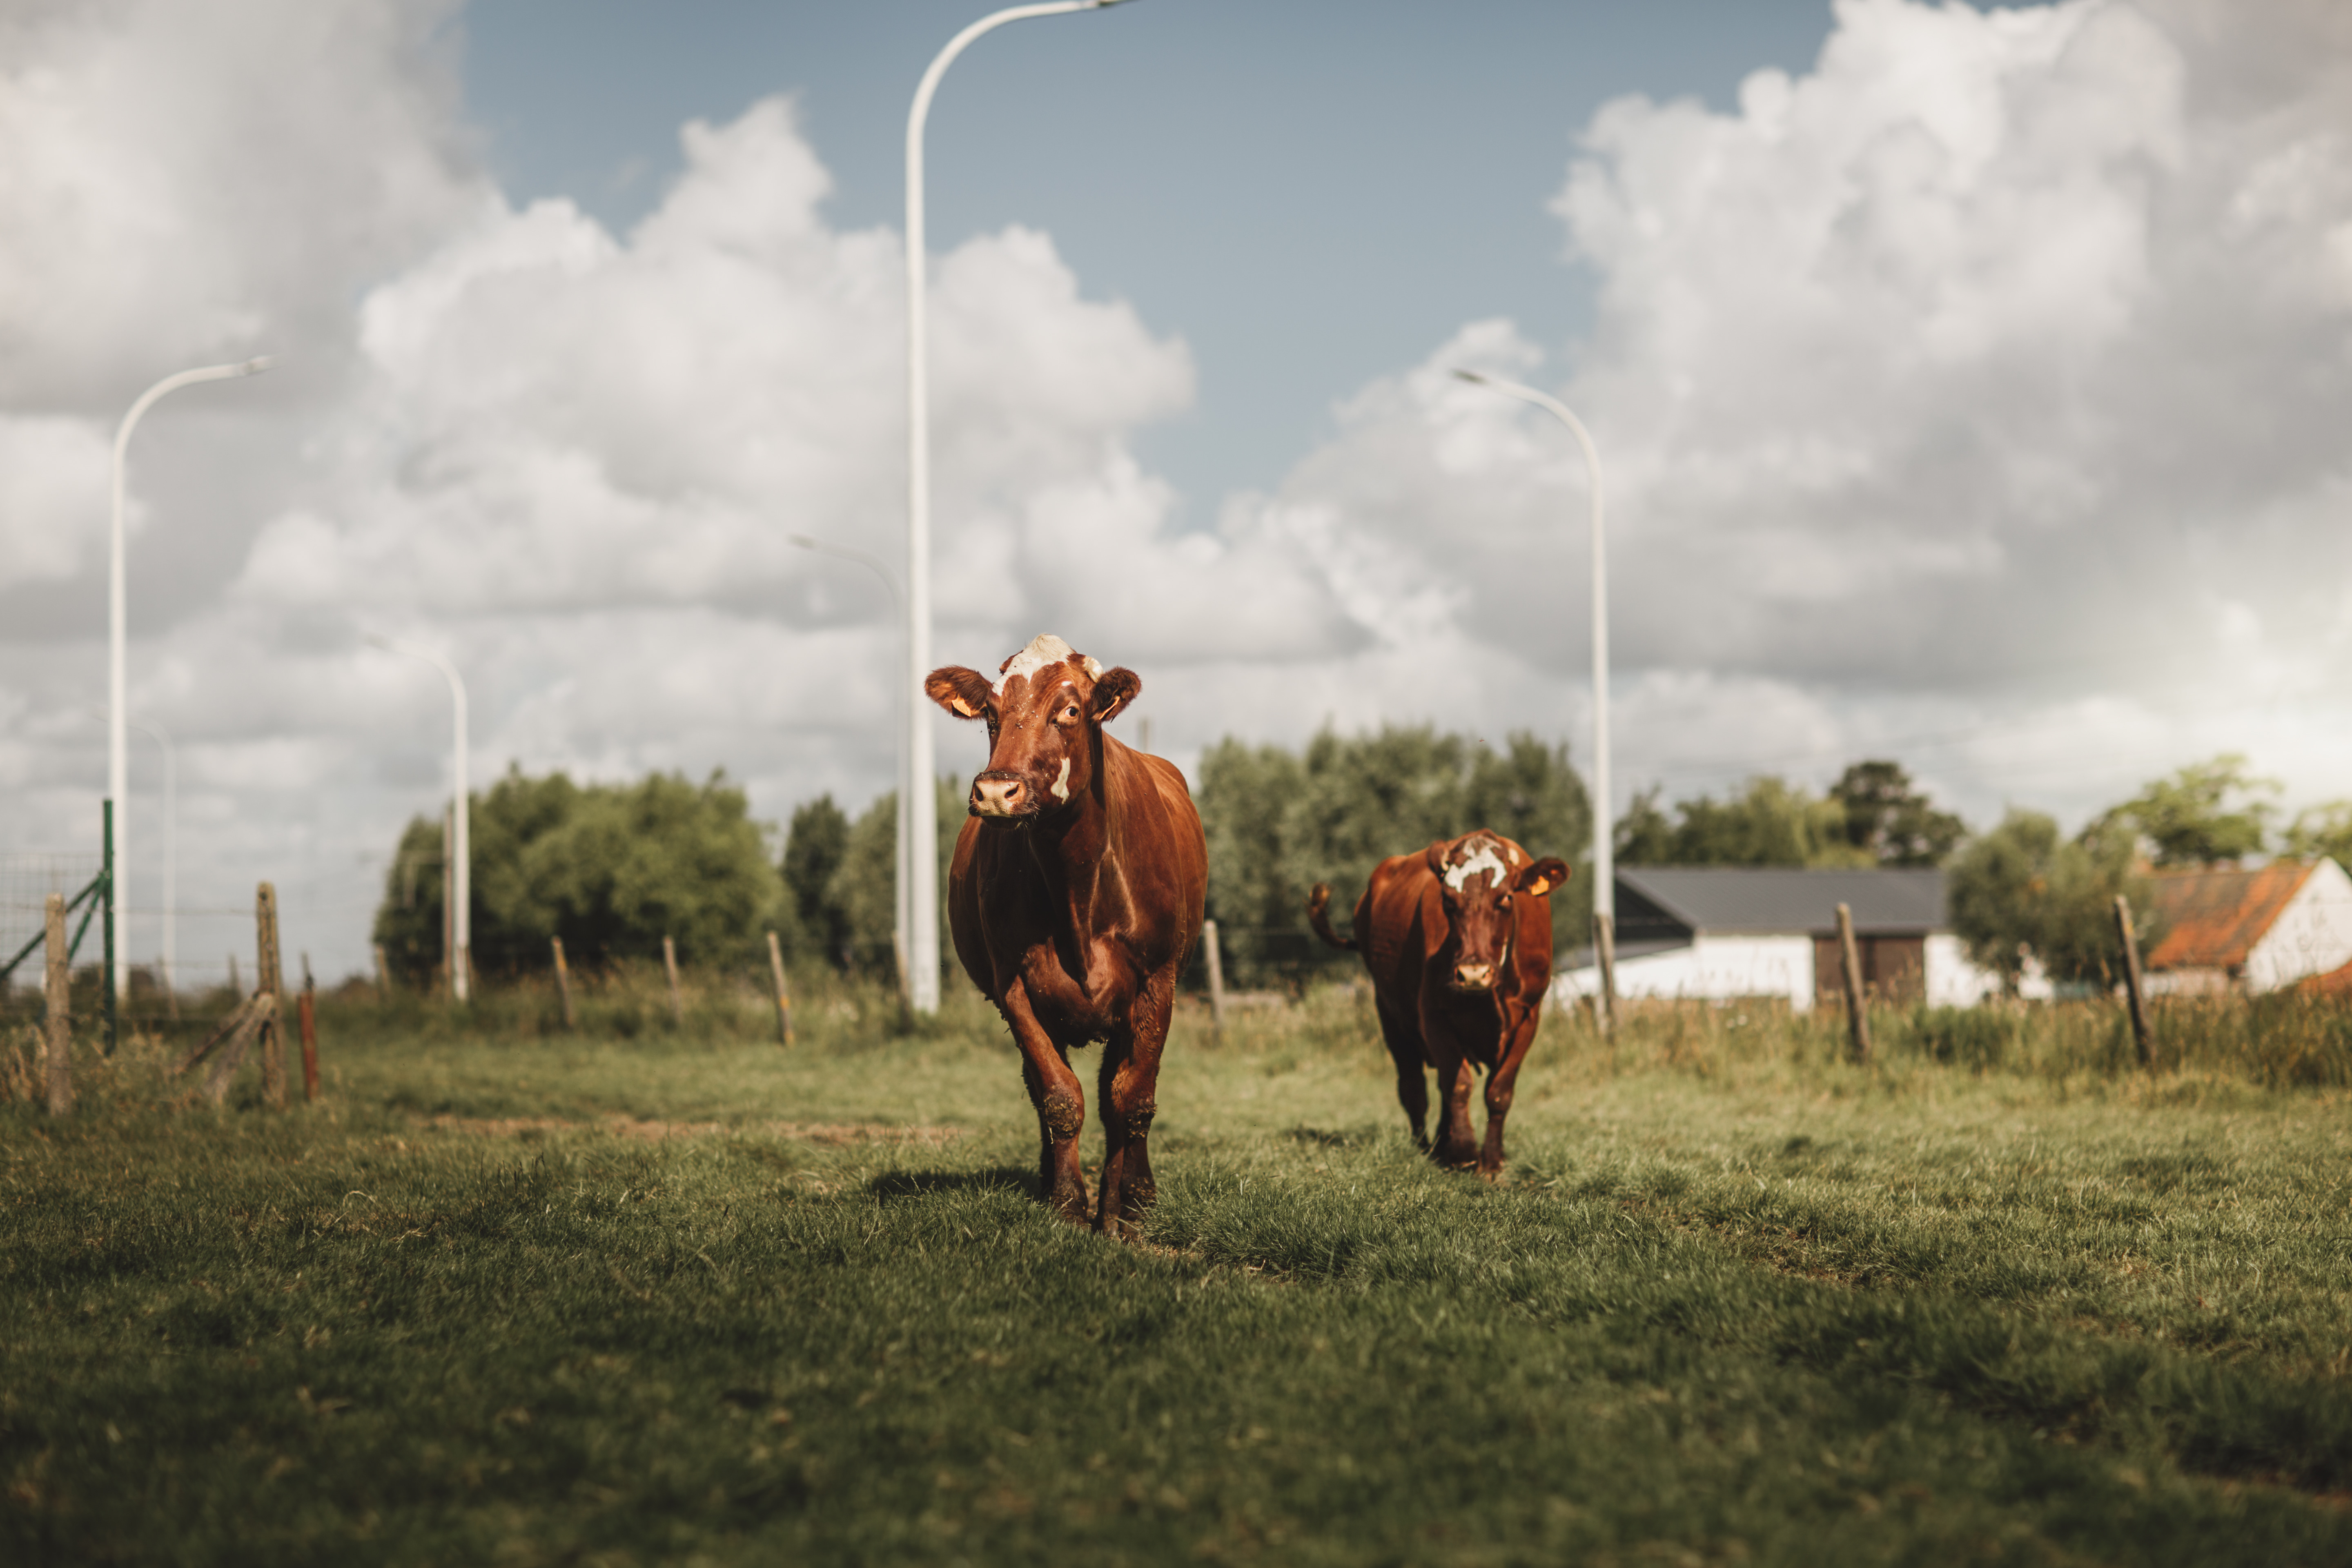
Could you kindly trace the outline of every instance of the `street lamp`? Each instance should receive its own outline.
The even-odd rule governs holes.
[[[240,363],[192,369],[165,377],[148,388],[133,404],[120,425],[112,450],[109,596],[110,644],[108,795],[114,803],[112,819],[113,880],[110,898],[126,922],[129,903],[126,694],[125,472],[128,444],[137,424],[151,406],[166,395],[186,385],[252,375],[268,368],[272,362],[266,355]],[[119,1000],[124,995],[129,946],[126,930],[117,945],[108,984],[110,994]]]
[[[1592,849],[1594,912],[1609,923],[1613,937],[1613,861],[1612,837],[1607,596],[1601,468],[1595,445],[1582,423],[1564,404],[1539,390],[1495,379],[1470,370],[1455,370],[1456,377],[1534,405],[1554,416],[1567,426],[1581,449],[1589,471],[1591,569],[1591,672],[1594,714],[1594,808]]]
[[[452,773],[453,776],[452,843],[446,847],[453,865],[449,920],[451,951],[448,955],[452,996],[461,1004],[470,997],[470,879],[467,729],[467,700],[464,681],[453,665],[438,655],[422,647],[372,636],[365,639],[373,646],[427,662],[441,672],[448,683],[453,703]]]
[[[929,713],[919,688],[930,659],[930,539],[927,360],[926,240],[924,219],[923,132],[932,98],[947,68],[971,42],[998,26],[1025,19],[1104,8],[1119,0],[1055,0],[1005,8],[977,20],[957,34],[932,61],[920,80],[909,110],[906,141],[906,244],[908,335],[908,506],[907,592],[906,743],[900,863],[909,889],[907,953],[911,1006],[919,1013],[936,1013],[940,1002],[937,864],[935,853],[915,853],[916,843],[934,844],[938,824],[933,780],[935,763]]]
[[[904,712],[910,700],[911,681],[902,668],[897,686],[900,712],[894,716],[898,740],[896,763],[898,775],[897,851],[894,857],[894,928],[897,957],[901,969],[902,992],[908,984],[911,933],[909,929],[910,867],[913,858],[910,841],[911,787],[907,772],[907,727]],[[881,581],[890,597],[894,618],[903,622],[903,600],[898,580],[880,559],[863,551],[800,534],[792,534],[787,541],[797,547],[842,559],[865,566]]]
[[[156,721],[131,718],[129,723],[154,739],[162,749],[163,763],[164,833],[163,902],[161,964],[167,1005],[176,1010],[175,955],[176,888],[176,779],[175,749],[168,732]],[[117,820],[119,826],[121,812],[118,803]]]

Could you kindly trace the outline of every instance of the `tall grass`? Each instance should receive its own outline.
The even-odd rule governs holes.
[[[2352,1008],[2340,1002],[2288,994],[2158,1001],[2153,1005],[2154,1071],[2141,1068],[2122,1008],[2101,1001],[1871,1009],[1874,1067],[1882,1076],[1898,1079],[1928,1066],[2062,1083],[2226,1080],[2267,1089],[2342,1088],[2352,1084]],[[1843,1011],[1833,1006],[1799,1015],[1771,1001],[1737,1004],[1639,1002],[1625,1005],[1614,1037],[1600,1041],[1585,1016],[1554,1016],[1546,1037],[1555,1048],[1565,1040],[1604,1072],[1675,1071],[1747,1083],[1816,1075],[1845,1060],[1849,1041]]]

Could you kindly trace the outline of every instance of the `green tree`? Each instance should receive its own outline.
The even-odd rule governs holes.
[[[834,897],[833,879],[848,851],[851,826],[848,817],[827,794],[796,807],[790,821],[781,868],[792,930],[787,933],[793,956],[821,956],[839,968],[849,963],[850,918]]]
[[[848,828],[842,855],[829,879],[825,904],[842,915],[845,932],[836,962],[856,972],[881,978],[896,978],[898,962],[896,941],[897,794],[893,790],[877,796]],[[944,968],[950,973],[957,968],[948,919],[948,882],[954,845],[968,816],[964,786],[951,774],[939,779],[937,857],[940,952]]]
[[[1304,928],[1305,894],[1316,881],[1330,882],[1343,917],[1379,861],[1484,826],[1507,834],[1536,855],[1558,855],[1578,865],[1587,864],[1591,827],[1589,799],[1562,747],[1548,747],[1530,734],[1512,733],[1502,751],[1426,726],[1389,728],[1345,738],[1328,730],[1311,740],[1302,755],[1228,739],[1203,755],[1197,799],[1209,847],[1209,915],[1220,921],[1223,947],[1237,984],[1260,984],[1301,968],[1340,967],[1355,961],[1323,947]],[[1583,931],[1591,890],[1573,878],[1570,895],[1555,907],[1555,930],[1564,941]]]
[[[2186,765],[2170,777],[2149,782],[2139,795],[2111,809],[2102,819],[2104,825],[2126,829],[2145,843],[2148,856],[2158,867],[2205,866],[2236,862],[2245,855],[2260,852],[2265,843],[2267,824],[2277,809],[2271,802],[2252,797],[2279,791],[2277,781],[2252,777],[2244,755],[2228,752],[2205,763]]]
[[[2285,852],[2298,858],[2310,859],[2323,857],[2333,858],[2341,867],[2352,871],[2352,800],[2341,800],[2305,809],[2284,833]]]
[[[1222,951],[1232,962],[1234,980],[1247,984],[1267,944],[1263,932],[1302,925],[1304,889],[1294,889],[1285,857],[1285,813],[1302,788],[1303,772],[1298,757],[1278,746],[1252,746],[1230,737],[1207,749],[1201,761],[1195,804],[1202,818],[1207,851],[1208,880],[1206,913],[1220,923]]]
[[[1849,765],[1828,795],[1843,809],[1845,842],[1867,853],[1877,865],[1895,867],[1929,867],[1941,864],[1966,836],[1966,826],[1957,815],[1937,811],[1929,797],[1918,790],[1902,765],[1891,760],[1869,760]]]
[[[1619,859],[1626,865],[1845,867],[1874,864],[1871,854],[1847,841],[1847,810],[1838,800],[1820,798],[1778,776],[1750,777],[1740,795],[1719,801],[1706,795],[1675,803],[1672,822],[1657,806],[1657,791],[1638,795],[1614,830]]]
[[[471,946],[477,971],[493,974],[534,971],[550,966],[549,938],[560,935],[572,962],[592,966],[623,957],[654,955],[667,933],[689,963],[738,962],[755,953],[764,927],[779,914],[781,886],[760,826],[749,817],[745,795],[717,772],[699,786],[680,776],[656,774],[632,785],[578,785],[560,773],[533,780],[516,769],[471,799]],[[419,866],[440,861],[442,825],[419,816],[405,827],[373,929],[390,961],[415,982],[431,976],[443,960],[441,878],[413,875]]]
[[[2117,894],[2128,896],[2143,952],[2162,939],[2161,922],[2148,901],[2146,881],[2136,873],[2131,835],[2095,823],[2075,840],[2063,840],[2053,819],[2041,813],[2012,808],[1993,830],[1969,842],[1954,858],[1948,874],[1948,896],[1953,925],[1976,962],[1998,973],[2012,994],[2030,954],[2053,980],[2109,984],[2121,973],[2122,954],[2112,910]]]

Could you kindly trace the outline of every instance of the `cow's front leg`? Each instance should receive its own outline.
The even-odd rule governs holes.
[[[1469,1168],[1477,1162],[1477,1145],[1469,1111],[1476,1071],[1469,1057],[1449,1042],[1436,1051],[1438,1078],[1445,1096],[1438,1139],[1432,1154],[1436,1163],[1450,1168]]]
[[[1085,1224],[1088,1214],[1079,1142],[1085,1117],[1082,1082],[1036,1018],[1023,984],[1016,981],[1008,988],[1000,1007],[1024,1056],[1024,1078],[1039,1120],[1041,1142],[1040,1197],[1053,1211],[1074,1223]]]
[[[1096,1226],[1106,1235],[1131,1238],[1139,1235],[1142,1218],[1156,1198],[1156,1187],[1150,1163],[1149,1136],[1156,1110],[1156,1081],[1172,1007],[1174,973],[1172,968],[1150,976],[1131,1005],[1124,1026],[1114,1029],[1104,1056],[1099,1087],[1106,1134],[1106,1152],[1096,1214]]]
[[[1497,1181],[1506,1161],[1504,1129],[1513,1100],[1517,1075],[1537,1034],[1540,1007],[1530,1008],[1508,1038],[1503,1058],[1489,1076],[1486,1089],[1486,1121],[1485,1136],[1478,1161],[1478,1174],[1489,1181]]]

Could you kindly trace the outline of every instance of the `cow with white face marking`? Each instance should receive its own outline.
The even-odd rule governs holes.
[[[1514,841],[1483,828],[1414,854],[1391,858],[1376,868],[1354,911],[1352,937],[1336,935],[1328,920],[1328,884],[1316,884],[1308,899],[1309,924],[1330,945],[1361,952],[1373,984],[1376,1010],[1397,1075],[1398,1094],[1417,1142],[1443,1165],[1468,1168],[1493,1181],[1505,1163],[1504,1130],[1520,1067],[1536,1037],[1551,973],[1551,925],[1549,893],[1568,880],[1570,869],[1556,857],[1534,860]],[[1474,1139],[1469,1110],[1475,1068],[1486,1071],[1486,1127],[1483,1145]],[[1424,1073],[1433,1068],[1446,1100],[1433,1147],[1426,1131],[1429,1092]]]
[[[1083,1089],[1067,1052],[1094,1040],[1106,1044],[1098,1087],[1107,1144],[1094,1222],[1107,1235],[1132,1235],[1155,1194],[1147,1142],[1156,1110],[1156,1081],[1179,973],[1202,925],[1206,865],[1203,834],[1181,773],[1165,760],[1129,750],[1102,728],[1140,693],[1138,676],[1078,654],[1059,637],[1043,634],[1003,663],[995,681],[966,667],[944,667],[928,675],[925,691],[954,716],[987,721],[989,764],[974,780],[950,872],[949,913],[955,949],[966,972],[996,1005],[1018,1045],[1041,1132],[1041,1196],[1063,1216],[1084,1223],[1088,1206],[1077,1139],[1085,1122]]]

